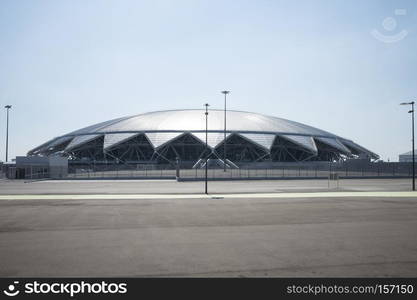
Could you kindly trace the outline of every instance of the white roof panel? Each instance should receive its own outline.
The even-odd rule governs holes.
[[[345,146],[338,140],[334,138],[326,138],[320,137],[316,137],[314,138],[326,144],[343,152],[347,153],[351,153],[349,149]]]
[[[252,141],[259,145],[268,150],[270,150],[271,147],[275,139],[276,135],[274,134],[243,134],[242,132],[241,136],[249,140],[250,141]]]
[[[154,147],[155,148],[161,147],[162,146],[166,143],[173,139],[174,139],[183,134],[184,133],[178,132],[155,132],[151,133],[146,133],[146,135],[149,140]]]
[[[110,121],[106,124],[101,123],[82,130],[80,131],[97,132],[107,132],[140,131],[144,132],[148,131],[171,131],[196,132],[205,130],[205,119],[204,110],[172,110],[147,113]],[[248,112],[236,111],[227,111],[227,130],[238,132],[247,131],[265,133],[285,133],[308,134],[330,136],[335,136],[330,133],[304,124],[280,118]],[[208,131],[224,131],[224,110],[209,110],[208,121]]]
[[[208,133],[207,136],[207,142],[209,147],[214,148],[218,145],[223,142],[224,138],[224,133]],[[194,136],[204,143],[205,143],[206,136],[205,132],[198,132],[196,133],[190,133]],[[226,133],[226,140],[230,134],[231,133]]]
[[[59,138],[58,138],[53,141],[49,144],[48,143],[48,148],[54,147],[59,145],[72,139],[74,138],[72,137],[61,137]]]
[[[65,149],[65,151],[67,151],[71,150],[76,147],[89,142],[94,139],[102,135],[100,134],[92,134],[88,135],[83,135],[77,136],[69,143]]]
[[[119,133],[115,134],[106,134],[104,138],[104,142],[103,147],[104,150],[114,146],[118,144],[122,143],[127,140],[137,135],[139,133]]]
[[[281,135],[281,136],[290,141],[314,153],[316,153],[318,152],[317,147],[312,137],[310,136],[289,135]]]
[[[131,118],[129,117],[121,117],[123,118],[119,118],[110,120],[92,125],[72,132],[67,135],[76,135],[89,133],[93,133],[97,132],[101,129],[105,128],[113,124],[115,124],[127,119]]]

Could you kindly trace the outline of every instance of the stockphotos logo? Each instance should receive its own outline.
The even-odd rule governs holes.
[[[396,33],[394,32],[397,28],[397,19],[391,16],[385,18],[382,23],[383,30],[385,31],[381,32],[377,29],[372,29],[371,33],[376,39],[384,43],[395,43],[400,41],[404,39],[408,35],[408,31],[404,29],[400,30]],[[407,16],[407,9],[395,9],[394,14],[397,16]]]
[[[20,282],[18,281],[14,281],[13,284],[8,285],[8,289],[3,291],[4,294],[11,297],[18,295],[20,292],[21,291],[17,290],[17,289],[16,285]]]
[[[127,283],[108,283],[104,281],[99,282],[95,283],[83,282],[85,281],[68,283],[62,282],[43,282],[34,281],[30,282],[26,282],[22,291],[22,293],[27,294],[66,294],[72,297],[78,294],[127,294]],[[19,294],[20,292],[17,288],[18,281],[14,281],[13,284],[8,285],[7,289],[2,292],[9,297],[13,297]]]

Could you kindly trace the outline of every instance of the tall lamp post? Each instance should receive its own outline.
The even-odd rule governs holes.
[[[414,134],[414,106],[415,102],[413,101],[409,102],[405,102],[400,104],[401,105],[411,105],[411,110],[407,112],[410,113],[411,113],[412,118],[412,190],[415,191],[415,153]]]
[[[208,194],[208,152],[209,154],[208,149],[208,108],[209,104],[207,102],[205,105],[205,121],[206,125],[205,134],[205,139],[206,153],[207,151],[205,158],[205,194]]]
[[[224,160],[223,159],[224,166],[224,172],[226,172],[226,102],[227,94],[231,93],[229,92],[231,91],[224,90],[224,91],[220,92],[224,94],[224,156],[223,154]]]
[[[7,111],[7,117],[6,134],[6,155],[5,160],[7,163],[8,159],[8,139],[9,123],[9,111],[12,107],[12,105],[6,105],[5,107]]]

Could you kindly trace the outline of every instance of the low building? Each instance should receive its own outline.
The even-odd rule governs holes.
[[[15,162],[7,166],[6,171],[7,177],[10,179],[27,179],[50,178],[63,178],[67,177],[68,171],[68,159],[64,157],[56,156],[43,157],[37,156],[17,156]]]
[[[412,162],[412,151],[410,151],[399,155],[399,162]],[[414,153],[415,151],[415,155],[417,155],[417,151],[415,148]],[[417,161],[417,156],[416,159]]]

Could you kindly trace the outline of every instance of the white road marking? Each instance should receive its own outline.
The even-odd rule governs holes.
[[[139,180],[135,179],[130,179],[110,180],[91,179],[87,180],[39,180],[30,182],[30,181],[26,183],[30,183],[49,184],[54,183],[58,184],[63,183],[78,183],[76,184],[83,183],[105,183],[103,184],[112,183],[116,183],[114,182],[120,183],[129,182],[127,183],[150,182],[177,182],[176,179],[143,179]]]
[[[226,199],[235,198],[313,198],[344,197],[402,197],[417,198],[417,192],[405,191],[397,191],[393,192],[313,192],[291,193],[255,193],[233,194],[211,194],[207,195],[203,194],[74,194],[38,195],[0,195],[0,200],[87,200],[118,199],[122,200],[135,199],[209,199],[213,198],[217,199],[222,198]]]

